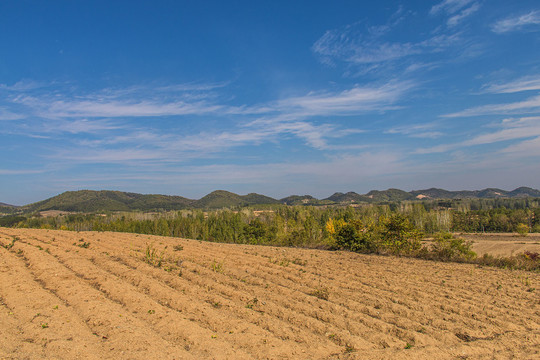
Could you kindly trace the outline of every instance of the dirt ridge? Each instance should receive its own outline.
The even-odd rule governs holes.
[[[533,358],[540,355],[540,282],[539,274],[480,267],[469,264],[440,263],[415,259],[363,255],[343,252],[210,243],[183,239],[133,234],[0,228],[0,351],[0,358],[36,358],[200,359],[311,359],[472,358]],[[148,249],[154,249],[155,260],[145,256]]]

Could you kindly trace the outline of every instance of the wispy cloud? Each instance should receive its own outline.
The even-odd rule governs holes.
[[[540,76],[526,76],[511,82],[500,84],[494,84],[488,85],[484,87],[484,91],[490,93],[513,93],[525,91],[536,90],[540,90]]]
[[[25,117],[23,115],[14,113],[8,110],[1,108],[0,109],[0,121],[5,120],[17,120],[22,119]]]
[[[453,14],[459,11],[474,1],[475,0],[444,0],[439,3],[435,5],[431,8],[430,13],[432,15],[442,12]]]
[[[533,30],[537,31],[540,30],[540,11],[534,10],[528,13],[521,15],[509,17],[498,21],[492,26],[492,31],[496,33],[503,33],[522,30]]]
[[[132,148],[110,149],[105,149],[74,148],[67,150],[61,150],[47,155],[47,157],[59,160],[70,160],[78,163],[82,163],[86,162],[91,163],[99,163],[104,164],[119,163],[124,164],[135,161],[154,160],[163,159],[167,155],[157,150]]]
[[[450,26],[454,26],[458,25],[461,21],[473,14],[480,9],[480,4],[476,3],[474,3],[474,4],[458,13],[450,17],[447,21],[447,25]]]
[[[45,170],[21,170],[15,169],[17,170],[7,169],[0,169],[0,175],[7,175],[5,176],[12,175],[23,175],[38,174],[46,172]]]
[[[320,56],[322,61],[331,65],[334,59],[341,60],[352,63],[365,64],[375,63],[393,60],[421,52],[415,44],[409,43],[401,43],[381,41],[380,37],[389,30],[387,28],[385,32],[371,32],[362,23],[356,23],[339,29],[329,30],[313,44],[312,51],[316,54]]]
[[[48,162],[64,166],[79,164],[110,164],[117,166],[163,167],[172,164],[185,166],[196,159],[235,158],[242,147],[276,144],[294,140],[297,146],[304,146],[317,150],[326,155],[330,154],[362,151],[368,144],[349,141],[354,135],[364,132],[360,123],[348,128],[334,118],[390,111],[401,107],[400,102],[417,87],[413,81],[392,80],[343,87],[339,90],[321,90],[255,104],[229,105],[230,98],[224,90],[225,84],[165,85],[152,88],[145,86],[131,86],[124,88],[107,88],[88,93],[79,93],[72,84],[66,90],[60,85],[45,92],[32,89],[11,91],[15,94],[7,97],[7,104],[26,113],[26,120],[15,128],[19,135],[46,139],[48,152],[39,155]],[[217,119],[220,125],[202,129],[194,123],[194,117]],[[192,125],[188,130],[181,125],[183,121]],[[161,121],[167,121],[167,126],[162,126]]]
[[[287,114],[293,120],[300,116],[350,115],[369,111],[390,109],[414,84],[410,81],[395,81],[379,84],[357,85],[339,92],[315,91],[308,94],[260,104],[234,106],[220,100],[219,96],[211,98],[182,94],[180,100],[172,94],[153,99],[141,99],[143,95],[136,93],[139,89],[130,88],[110,90],[106,89],[93,94],[72,96],[65,94],[57,93],[53,96],[47,95],[38,96],[24,93],[13,98],[11,103],[27,108],[30,115],[48,119],[128,118],[176,116],[195,116],[210,115],[218,117],[238,115],[250,115]],[[0,118],[14,118],[15,114],[0,109]]]
[[[448,16],[447,24],[449,27],[453,27],[459,24],[461,21],[470,16],[479,10],[481,6],[479,2],[472,0],[445,0],[431,7],[430,14],[433,15],[443,13]]]
[[[65,100],[49,101],[45,99],[27,96],[21,96],[16,99],[17,103],[27,106],[35,110],[35,115],[46,118],[93,117],[142,117],[161,116],[184,115],[205,114],[214,113],[223,109],[223,107],[201,101],[201,102],[188,103],[183,101],[163,102],[148,101],[144,100],[140,101],[127,101],[73,100]]]
[[[525,100],[511,103],[501,104],[493,104],[474,107],[461,111],[444,115],[442,117],[452,118],[461,117],[465,117],[480,116],[498,114],[520,114],[532,113],[540,111],[540,94],[529,98]]]
[[[326,31],[312,46],[312,50],[325,64],[334,65],[336,61],[342,61],[348,64],[358,65],[362,70],[358,73],[362,75],[384,69],[386,63],[407,68],[410,64],[402,62],[407,58],[415,59],[426,54],[435,54],[455,48],[461,53],[471,48],[471,38],[465,39],[461,29],[448,31],[434,30],[430,35],[418,40],[418,36],[403,41],[395,42],[399,21],[379,26],[368,26],[362,21],[339,28]],[[451,28],[480,9],[480,3],[468,1],[446,1],[440,6],[440,10],[432,10],[433,14],[443,10],[445,14],[451,15],[447,22]],[[402,15],[400,19],[406,16]]]
[[[445,152],[457,149],[460,149],[472,146],[492,144],[499,142],[517,140],[540,136],[540,117],[536,116],[532,117],[510,118],[504,120],[498,124],[494,125],[500,130],[475,136],[471,139],[456,143],[450,144],[444,144],[429,148],[417,150],[417,153],[424,154]],[[516,146],[516,145],[509,147],[512,148]]]
[[[12,85],[4,84],[0,84],[0,90],[11,92],[22,92],[37,89],[46,86],[45,84],[30,80],[22,80],[17,82]]]
[[[354,86],[353,88],[336,93],[324,92],[317,93],[317,92],[310,93],[304,96],[290,98],[282,100],[277,103],[277,108],[284,112],[297,114],[303,116],[338,115],[349,115],[363,113],[369,111],[378,111],[388,109],[395,108],[394,104],[416,85],[411,81],[393,81],[377,86]]]
[[[507,147],[500,152],[510,154],[521,158],[536,157],[540,156],[540,136],[533,139],[520,142],[520,143]]]
[[[503,141],[528,138],[535,136],[540,136],[540,117],[536,116],[537,117],[525,117],[516,119],[512,118],[503,120],[500,124],[501,130],[491,133],[479,135],[468,141],[461,143],[465,146],[487,144]]]
[[[433,139],[441,137],[443,134],[442,132],[434,130],[435,125],[432,122],[427,124],[413,125],[407,126],[395,127],[385,131],[385,133],[392,134],[400,134],[415,138],[429,138]]]
[[[100,134],[104,132],[121,129],[125,129],[126,126],[119,123],[116,123],[108,119],[102,120],[90,119],[72,119],[68,120],[64,120],[51,122],[45,122],[41,128],[37,129],[39,131],[53,133],[61,133],[63,132],[73,134],[89,133],[87,134],[98,133]]]

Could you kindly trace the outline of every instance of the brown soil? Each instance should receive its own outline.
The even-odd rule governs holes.
[[[540,253],[540,234],[538,233],[528,234],[527,236],[523,236],[513,233],[479,233],[475,234],[457,234],[458,236],[474,242],[472,249],[480,256],[486,253],[496,256],[510,256],[519,254],[526,251]]]
[[[0,228],[0,315],[0,358],[15,359],[320,359],[475,359],[540,358],[540,276],[536,273],[479,267],[468,264],[441,263],[412,259],[313,250],[222,244],[136,234],[15,229]]]

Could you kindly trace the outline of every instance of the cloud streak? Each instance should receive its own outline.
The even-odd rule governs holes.
[[[301,97],[293,97],[279,101],[276,108],[283,112],[292,113],[304,116],[351,115],[372,111],[380,111],[395,108],[394,104],[416,85],[412,81],[403,82],[393,81],[379,86],[354,86],[353,88],[336,93],[330,93],[326,92],[318,93],[314,92]]]
[[[540,90],[540,76],[526,76],[511,82],[506,83],[502,84],[495,84],[489,85],[484,87],[486,92],[491,93],[514,93],[526,91],[536,90]]]
[[[527,98],[526,100],[511,103],[499,104],[492,104],[474,107],[461,111],[444,115],[442,117],[450,118],[465,117],[472,117],[499,114],[521,114],[532,113],[540,111],[540,95]]]
[[[516,16],[509,17],[498,21],[492,25],[492,31],[499,34],[523,30],[529,30],[540,31],[540,11],[535,10],[528,13]]]
[[[504,120],[496,126],[500,128],[500,130],[494,132],[478,135],[468,140],[452,144],[445,144],[425,149],[416,150],[418,154],[428,154],[445,152],[449,151],[473,146],[493,144],[494,143],[506,141],[520,140],[540,136],[540,117],[534,116],[535,117],[510,118]],[[519,145],[509,147],[519,149]],[[507,153],[511,151],[503,151]]]

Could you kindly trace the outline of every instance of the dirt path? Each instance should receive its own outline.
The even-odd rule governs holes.
[[[402,358],[417,359],[448,358],[495,359],[540,357],[540,274],[479,267],[466,264],[453,264],[340,252],[209,243],[183,239],[120,233],[80,232],[0,228],[0,359],[76,358],[153,359],[384,359]]]

